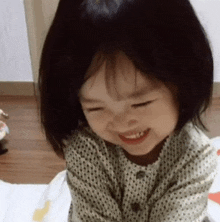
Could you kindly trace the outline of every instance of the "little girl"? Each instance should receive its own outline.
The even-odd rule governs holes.
[[[179,221],[190,222],[212,221],[207,212],[208,193],[216,173],[217,155],[208,138],[202,131],[206,129],[200,117],[207,109],[211,101],[213,80],[213,58],[205,32],[188,0],[101,0],[60,0],[54,20],[46,39],[42,54],[39,79],[41,102],[41,119],[47,137],[57,154],[65,158],[67,166],[67,181],[72,197],[68,222],[175,222]]]

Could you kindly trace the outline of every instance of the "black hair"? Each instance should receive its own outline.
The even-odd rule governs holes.
[[[165,83],[171,83],[178,88],[179,118],[176,128],[177,132],[189,121],[203,130],[207,130],[201,119],[201,114],[206,111],[211,101],[213,82],[213,60],[209,42],[203,27],[199,21],[193,8],[188,0],[104,0],[60,0],[56,14],[45,41],[40,62],[39,79],[41,119],[47,138],[59,156],[63,156],[62,141],[83,123],[87,123],[80,104],[78,96],[79,91],[85,80],[85,76],[95,55],[99,53],[114,64],[115,51],[123,51],[131,60],[137,69],[149,76]]]

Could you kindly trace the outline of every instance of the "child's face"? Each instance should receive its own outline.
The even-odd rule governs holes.
[[[178,106],[172,93],[164,84],[160,83],[156,84],[136,70],[132,63],[124,54],[119,54],[116,64],[116,83],[111,82],[110,89],[111,94],[108,93],[105,81],[105,73],[106,63],[103,64],[96,74],[89,78],[83,85],[80,91],[80,100],[84,114],[90,126],[95,133],[104,140],[114,144],[119,145],[131,155],[144,155],[148,153],[156,147],[161,142],[174,131],[178,120]],[[134,141],[134,139],[124,139],[119,135],[130,131],[135,133],[140,132],[146,132],[145,136],[141,139]],[[141,92],[141,94],[134,98],[128,96],[136,92]],[[115,88],[121,97],[120,99],[117,99],[117,94]],[[135,88],[135,71],[136,73],[136,91]],[[97,101],[86,101],[89,100],[99,100]],[[145,102],[149,102],[148,104],[144,105]]]

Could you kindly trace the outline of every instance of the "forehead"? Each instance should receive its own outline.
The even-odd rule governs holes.
[[[80,91],[80,99],[91,97],[102,97],[103,94],[107,94],[115,100],[122,100],[126,98],[131,95],[136,95],[136,96],[146,93],[159,87],[159,82],[155,80],[155,81],[145,75],[139,70],[135,67],[132,61],[122,52],[118,52],[113,59],[109,58],[99,57],[94,59],[89,69],[90,73],[87,73],[87,80],[83,85]],[[93,70],[93,73],[90,71]]]

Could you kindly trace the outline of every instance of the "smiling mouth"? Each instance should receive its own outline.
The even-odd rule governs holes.
[[[141,143],[146,139],[148,135],[150,130],[149,129],[145,131],[141,134],[141,136],[137,138],[127,138],[121,135],[119,135],[119,137],[124,143],[131,144],[135,144],[133,145]]]

